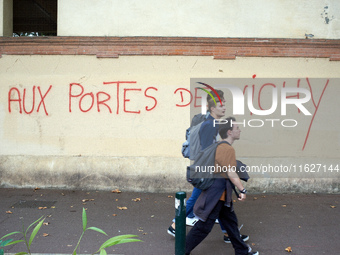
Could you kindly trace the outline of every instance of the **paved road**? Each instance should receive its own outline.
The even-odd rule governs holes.
[[[110,191],[50,190],[14,189],[1,188],[0,193],[0,237],[10,232],[22,229],[22,222],[27,226],[43,215],[47,216],[46,221],[47,225],[43,225],[32,245],[31,253],[50,253],[71,254],[81,234],[82,228],[81,216],[83,207],[87,209],[88,225],[103,229],[110,237],[123,234],[137,234],[143,242],[118,245],[107,249],[107,254],[123,254],[130,255],[141,254],[154,255],[158,254],[167,255],[174,254],[175,240],[166,231],[175,213],[174,202],[175,194],[167,193],[138,193],[128,192],[114,193]],[[340,254],[340,244],[339,240],[340,226],[340,195],[316,194],[297,195],[249,194],[246,202],[236,202],[235,209],[239,219],[239,223],[244,225],[241,232],[250,235],[249,244],[262,255],[283,255],[288,253],[285,249],[291,246],[293,255],[318,255],[322,254],[335,255]],[[218,224],[216,225],[211,233],[192,253],[193,255],[220,254],[234,254],[231,244],[225,244]],[[108,237],[93,231],[87,231],[82,240],[78,254],[90,254],[96,251],[99,247]],[[23,243],[5,249],[6,254],[24,251]]]

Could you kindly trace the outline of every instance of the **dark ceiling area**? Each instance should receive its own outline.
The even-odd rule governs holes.
[[[18,36],[28,35],[51,36],[57,36],[57,0],[13,0],[13,32]]]

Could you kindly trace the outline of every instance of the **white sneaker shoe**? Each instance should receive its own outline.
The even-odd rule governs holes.
[[[193,226],[200,220],[196,217],[190,218],[186,217],[186,225],[189,226]]]

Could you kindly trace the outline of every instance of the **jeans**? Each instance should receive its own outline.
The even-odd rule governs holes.
[[[216,205],[213,210],[210,214],[205,222],[201,221],[201,220],[196,223],[188,234],[186,238],[186,254],[190,254],[193,249],[202,242],[211,231],[217,218],[219,219],[220,224],[224,226],[228,234],[233,246],[236,255],[248,255],[248,247],[242,239],[238,228],[238,221],[235,212],[229,207],[224,206],[224,201],[219,201]]]
[[[193,209],[196,202],[202,191],[203,190],[194,187],[192,193],[191,197],[187,200],[186,205],[186,217],[191,218],[195,217],[194,212],[193,214]],[[222,232],[225,233],[227,232],[221,223],[219,222]],[[175,222],[175,219],[172,221]]]
[[[196,202],[202,191],[202,190],[199,189],[194,187],[192,193],[191,197],[187,200],[186,205],[186,216],[189,218],[193,218],[194,216],[193,209]]]

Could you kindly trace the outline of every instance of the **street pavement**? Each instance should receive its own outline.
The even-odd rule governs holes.
[[[46,216],[45,223],[39,231],[31,246],[31,253],[50,254],[71,254],[78,241],[82,231],[82,209],[86,209],[88,221],[88,227],[96,227],[105,231],[108,236],[90,230],[86,231],[78,250],[78,254],[92,254],[109,238],[117,235],[128,234],[137,235],[143,242],[120,244],[106,249],[108,254],[144,255],[170,255],[175,254],[175,238],[167,234],[167,230],[175,213],[175,193],[142,193],[110,191],[32,189],[0,188],[0,238],[6,234],[15,231],[22,231],[22,224],[26,227],[42,216]],[[340,194],[248,194],[245,202],[235,202],[235,208],[239,221],[239,225],[243,225],[240,233],[249,235],[250,239],[247,243],[255,250],[259,251],[261,255],[278,255],[282,254],[303,255],[318,255],[322,254],[335,255],[340,254],[340,244],[339,240],[340,226]],[[193,251],[191,255],[222,254],[234,254],[232,245],[224,243],[220,228],[217,223],[208,237]],[[26,251],[23,243],[5,247],[5,253],[14,253]],[[293,250],[291,254],[285,249],[289,247]],[[12,237],[19,238],[23,237],[19,234]],[[186,227],[188,233],[191,227]]]

